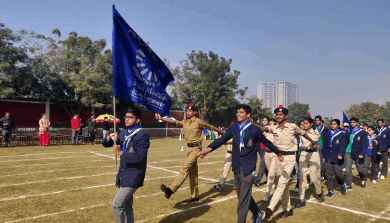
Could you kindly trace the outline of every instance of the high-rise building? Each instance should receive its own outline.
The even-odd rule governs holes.
[[[287,107],[295,102],[298,102],[298,86],[294,84],[284,81],[275,82],[267,83],[262,82],[258,84],[258,93],[257,97],[264,102],[262,108],[269,108],[274,109],[280,105]]]

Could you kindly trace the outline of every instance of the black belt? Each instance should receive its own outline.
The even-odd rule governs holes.
[[[201,145],[198,143],[189,143],[188,142],[187,147],[198,147]]]
[[[226,151],[231,154],[232,154],[232,151]]]
[[[309,149],[305,150],[302,150],[309,153],[315,152],[318,150],[316,149]]]
[[[295,152],[293,151],[280,151],[281,154],[285,156],[286,155],[295,155]]]

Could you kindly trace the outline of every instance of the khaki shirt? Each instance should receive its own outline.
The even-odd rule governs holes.
[[[274,137],[273,140],[273,144],[278,147],[278,149],[285,152],[289,151],[293,151],[293,152],[297,151],[297,140],[296,135],[300,135],[302,136],[306,134],[306,131],[305,131],[300,128],[295,124],[291,123],[285,123],[284,127],[280,129],[279,125],[266,126],[269,130],[269,133],[273,133]]]
[[[311,130],[307,131],[307,135],[315,142],[319,142],[318,141],[320,137],[320,134],[316,128],[316,130],[310,129]],[[313,147],[312,143],[308,140],[305,138],[303,137],[301,138],[302,142],[302,148],[306,150],[307,149],[312,149]]]
[[[203,139],[203,129],[205,128],[212,131],[215,127],[198,118],[192,117],[191,119],[187,119],[182,121],[176,121],[176,123],[175,123],[177,127],[183,128],[185,138],[187,143],[201,143]]]
[[[270,132],[266,133],[268,132],[263,132],[264,136],[271,142],[273,143],[274,138],[274,134]],[[267,125],[269,126],[265,126],[265,127],[269,127],[272,125]]]

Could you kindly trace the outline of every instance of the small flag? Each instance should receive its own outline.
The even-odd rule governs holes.
[[[164,63],[130,26],[126,22],[117,11],[113,4],[113,35],[112,39],[113,67],[113,96],[118,97],[133,101],[138,104],[146,106],[149,110],[168,115],[172,102],[168,94],[165,89],[174,79],[170,71]]]
[[[343,123],[341,124],[348,123],[349,125],[349,130],[351,133],[352,129],[350,122],[348,118],[345,114],[343,110]]]

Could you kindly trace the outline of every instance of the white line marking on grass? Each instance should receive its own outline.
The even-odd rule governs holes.
[[[180,213],[189,211],[195,209],[199,208],[213,204],[223,202],[227,200],[229,200],[233,198],[237,198],[237,195],[233,195],[224,198],[202,204],[185,209],[181,210],[180,210],[166,214],[159,215],[152,219],[148,219],[140,221],[137,221],[137,223],[139,223],[151,221],[155,219],[162,218],[166,216],[172,215]]]
[[[95,160],[91,161],[83,161],[69,162],[65,162],[57,163],[59,162],[54,163],[38,164],[32,164],[16,166],[1,167],[2,169],[7,168],[23,167],[36,166],[54,165],[71,164],[75,163],[79,163],[96,162],[109,162],[106,160]]]
[[[64,169],[60,169],[48,171],[43,171],[29,172],[20,174],[16,174],[6,175],[0,176],[1,177],[19,176],[24,175],[29,175],[39,173],[48,173],[57,172],[73,170],[88,169],[102,168],[113,167],[111,164],[110,166],[106,166],[90,167],[76,168]]]
[[[157,163],[170,162],[177,161],[181,161],[183,162],[187,159],[183,158],[185,159],[178,159],[168,160],[158,161],[148,162],[153,164]],[[216,156],[207,156],[208,158],[213,157],[225,157],[225,155],[220,155]]]
[[[350,208],[341,207],[333,205],[327,204],[323,202],[315,202],[313,198],[308,200],[307,201],[307,202],[321,205],[345,211],[359,215],[367,216],[370,217],[378,219],[381,219],[390,220],[390,218],[372,214],[360,211],[349,209]],[[290,197],[295,199],[299,199],[299,198],[294,196],[290,196]]]
[[[115,160],[115,156],[106,155],[104,154],[98,153],[91,151],[89,152],[98,156],[101,156],[111,158]]]
[[[68,192],[81,190],[98,188],[111,186],[115,186],[114,182],[110,184],[100,185],[91,186],[80,188],[65,190],[51,192],[47,193],[37,194],[24,195],[16,197],[0,198],[0,202],[5,201],[23,199],[33,197],[44,196],[49,195],[53,195]],[[145,181],[158,179],[167,178],[172,178],[177,176],[167,176],[165,177],[147,178],[146,177]],[[145,195],[145,197],[148,197],[150,195]],[[160,193],[162,193],[161,191]]]
[[[222,163],[225,161],[216,161],[216,162],[202,163],[198,163],[198,166],[205,165],[209,165],[218,163]],[[163,167],[166,168],[178,168],[183,166],[170,166],[168,167]]]
[[[0,158],[16,157],[29,156],[44,155],[50,155],[63,154],[67,154],[71,153],[76,154],[83,153],[85,152],[56,152],[54,153],[43,153],[27,154],[22,155],[8,156],[0,156]]]
[[[163,168],[159,167],[157,167],[148,165],[146,166],[152,168],[162,170],[173,173],[178,174],[179,174],[179,172],[170,170],[168,169]],[[210,178],[201,177],[197,177],[200,179],[207,180],[207,181],[211,181],[215,182],[218,181],[218,180]]]
[[[15,184],[6,184],[0,185],[0,187],[14,186],[18,186],[22,185],[31,184],[47,182],[55,181],[60,180],[69,180],[82,178],[91,177],[101,176],[108,175],[117,174],[117,172],[113,172],[115,173],[105,173],[93,175],[82,176],[70,177],[64,178],[60,178],[48,180],[44,180],[31,182],[27,182]]]
[[[390,211],[390,206],[387,207],[387,208],[379,213],[379,216],[382,216],[385,212]],[[373,218],[369,221],[375,221],[376,219],[377,218]]]
[[[62,159],[79,158],[94,158],[96,157],[86,156],[72,156],[70,157],[54,157],[48,158],[36,159],[32,159],[16,160],[9,160],[1,161],[1,163],[10,162],[20,162],[29,161],[46,160],[51,160],[56,159],[54,160]]]
[[[105,206],[110,204],[96,204],[98,205],[94,205],[85,207],[81,207],[76,209],[72,209],[65,211],[53,213],[40,215],[38,216],[31,217],[10,221],[4,222],[7,223],[11,223],[24,221],[36,219],[40,218],[45,217],[53,216],[61,214],[74,212],[77,211],[90,209],[98,207],[100,207]]]

